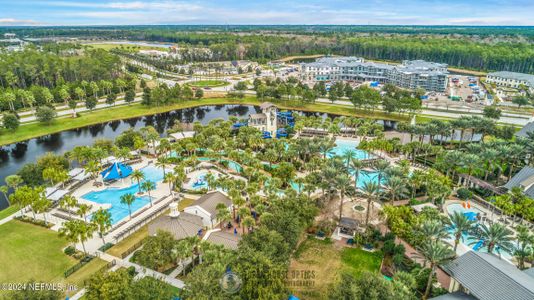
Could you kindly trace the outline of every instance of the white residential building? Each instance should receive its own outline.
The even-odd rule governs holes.
[[[522,85],[527,86],[530,92],[534,92],[534,75],[514,72],[504,71],[496,72],[487,74],[486,78],[486,82],[492,84],[503,87],[518,88]]]
[[[423,60],[405,61],[399,65],[392,65],[383,63],[367,62],[362,58],[356,57],[323,57],[312,63],[306,63],[301,65],[301,77],[303,80],[328,81],[375,81],[381,83],[391,83],[399,87],[413,89],[422,88],[428,91],[432,91],[445,92],[447,84],[447,65],[445,64],[422,61]]]

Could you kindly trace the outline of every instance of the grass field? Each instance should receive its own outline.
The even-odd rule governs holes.
[[[45,125],[38,123],[33,123],[21,125],[15,132],[6,131],[5,129],[0,129],[0,146],[62,131],[110,121],[156,114],[181,109],[207,105],[237,104],[248,105],[258,105],[265,101],[260,100],[255,97],[247,97],[243,99],[217,98],[208,98],[181,102],[170,105],[157,107],[147,107],[137,103],[127,106],[122,106],[90,112],[84,112],[78,117],[74,119],[69,117],[56,119],[49,125]],[[276,103],[279,108],[284,109],[294,109],[298,110],[322,112],[341,115],[362,117],[379,119],[402,120],[406,121],[408,118],[397,114],[393,115],[387,114],[383,112],[373,112],[365,111],[341,105],[321,103],[309,104],[302,105],[293,101],[281,101]]]
[[[200,81],[196,81],[188,83],[188,85],[195,87],[213,87],[224,86],[230,84],[226,81],[220,80],[198,80]]]
[[[378,272],[382,258],[379,253],[371,253],[355,248],[345,248],[335,244],[327,240],[323,241],[313,238],[308,238],[298,248],[290,265],[288,277],[288,286],[293,294],[302,299],[328,299],[329,291],[334,283],[338,280],[340,272],[348,272],[357,275],[364,271]],[[301,274],[312,274],[311,279],[307,280]]]
[[[142,240],[148,236],[148,225],[145,225],[135,232],[112,247],[106,251],[109,254],[117,257],[121,257],[122,253],[123,253],[131,247],[138,243]],[[178,209],[182,210],[186,207],[191,205],[194,201],[194,200],[186,198],[180,201]],[[163,214],[168,213],[167,211]]]
[[[14,205],[12,205],[0,211],[0,220],[1,220],[9,216],[14,213],[18,210],[18,206]]]
[[[127,50],[132,49],[134,50],[132,51],[145,50],[152,50],[167,51],[167,48],[162,46],[163,47],[147,46],[141,45],[125,44],[103,43],[97,43],[95,44],[86,44],[84,45],[89,46],[95,49],[103,49],[108,51],[115,48],[122,48]]]

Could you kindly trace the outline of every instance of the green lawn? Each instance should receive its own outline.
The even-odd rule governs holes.
[[[0,211],[0,220],[1,220],[11,215],[17,211],[18,210],[18,206],[14,205],[12,205]]]
[[[199,87],[215,87],[228,85],[229,83],[225,81],[221,80],[198,80],[200,81],[196,81],[188,83],[190,86]]]
[[[218,98],[208,98],[181,102],[166,106],[152,107],[143,106],[139,103],[125,106],[121,106],[89,112],[83,112],[78,118],[65,117],[54,120],[51,125],[45,125],[38,123],[33,123],[21,125],[16,131],[12,132],[4,129],[0,129],[0,146],[62,131],[110,121],[155,114],[181,109],[209,105],[237,104],[250,105],[258,105],[265,101],[271,101],[257,99],[253,96],[242,99]],[[408,120],[407,116],[400,116],[397,114],[387,114],[383,112],[376,111],[372,112],[360,110],[354,108],[341,105],[320,103],[310,104],[300,104],[294,101],[282,101],[275,102],[280,109],[293,109],[305,111],[311,111],[328,113],[341,115],[381,119],[400,120]]]
[[[26,282],[31,280],[40,282],[67,283],[77,285],[80,290],[84,281],[88,279],[93,273],[101,269],[107,263],[97,257],[67,278],[64,278],[64,271],[76,264],[77,260],[63,253],[63,248],[67,246],[68,242],[58,236],[57,232],[23,222],[13,220],[0,226],[0,264],[3,268],[0,272],[0,282]],[[0,292],[0,299],[3,293]]]
[[[310,237],[301,243],[295,253],[290,265],[288,276],[288,287],[294,294],[302,299],[328,299],[329,292],[338,279],[341,272],[349,272],[357,276],[364,271],[378,272],[381,262],[382,257],[380,253],[372,253],[356,248],[347,248],[328,240],[323,241]],[[298,281],[303,279],[301,274],[312,271],[314,277],[310,280]]]
[[[61,250],[68,244],[66,240],[60,238],[56,232],[37,226],[14,220],[0,226],[0,244],[2,248],[0,252],[0,264],[2,267],[0,274],[0,282],[23,282],[32,279],[44,281],[61,281],[63,278],[63,272],[76,263],[76,260],[64,254]]]
[[[379,252],[371,252],[365,251],[359,248],[344,248],[341,254],[341,260],[344,266],[344,269],[353,274],[358,275],[365,271],[372,272],[377,272],[379,271],[382,259],[382,254]]]

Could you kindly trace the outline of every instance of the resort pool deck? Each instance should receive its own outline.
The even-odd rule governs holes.
[[[469,233],[463,233],[460,243],[466,248],[474,251],[486,253],[488,248],[483,245],[482,241],[478,241],[478,240],[473,234]],[[469,218],[476,218],[476,214],[482,213],[482,211],[471,204],[471,208],[465,208],[459,203],[453,203],[446,206],[447,214],[452,214],[455,212],[459,212],[464,214]],[[512,261],[513,255],[506,251],[500,251],[500,255],[505,259]],[[494,252],[495,254],[499,254],[499,250],[497,247]],[[452,235],[454,229],[450,227],[449,231]],[[453,242],[452,236],[448,241]],[[477,242],[477,243],[470,245],[473,242]],[[476,226],[480,223],[478,223],[474,226]]]
[[[103,190],[90,192],[81,196],[81,198],[95,203],[109,205],[110,207],[108,210],[111,215],[113,224],[117,223],[123,219],[129,216],[128,206],[121,203],[120,197],[125,194],[129,194],[130,193],[136,195],[139,190],[138,184],[136,183],[124,188],[111,187]],[[145,176],[145,181],[150,181],[156,183],[163,181],[163,170],[150,165],[141,169]],[[150,198],[146,195],[141,196],[137,196],[131,207],[132,214],[141,208],[150,203]],[[122,180],[127,181],[131,181],[131,179],[127,178]]]
[[[328,152],[326,156],[330,158],[337,156],[343,156],[347,150],[352,150],[355,152],[354,157],[358,159],[367,159],[372,158],[372,155],[370,154],[366,151],[359,149],[355,148],[358,146],[359,142],[355,140],[341,139],[336,139],[335,144],[336,142],[336,145],[333,149]]]
[[[359,172],[357,184],[357,188],[362,189],[367,182],[373,182],[378,183],[378,172],[371,172],[363,170]],[[381,184],[385,184],[386,180],[383,175],[381,179]],[[355,173],[353,170],[350,170],[350,172],[354,179]]]

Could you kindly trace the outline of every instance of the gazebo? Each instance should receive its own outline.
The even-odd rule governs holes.
[[[128,177],[133,171],[131,167],[132,166],[125,165],[121,163],[115,162],[109,167],[101,173],[102,176],[104,181],[107,181],[120,179]]]

